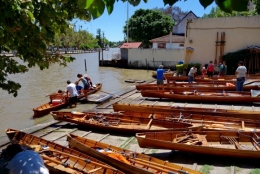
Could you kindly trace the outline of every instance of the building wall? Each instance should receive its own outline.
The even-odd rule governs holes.
[[[184,48],[179,45],[182,43],[171,43],[173,44],[169,43],[166,43],[166,49],[171,49],[182,48]]]
[[[158,48],[158,43],[153,43],[153,47],[151,48],[156,49]]]
[[[175,65],[176,64],[181,60],[183,60],[184,54],[184,49],[129,49],[128,52],[128,64],[129,66],[133,65],[136,67],[146,67],[146,62],[150,64],[148,65],[151,67],[157,67],[162,64],[166,67],[170,67]]]
[[[212,60],[214,63],[216,51],[216,46],[215,46],[217,31],[219,34],[219,41],[220,39],[220,33],[225,31],[225,39],[226,43],[224,47],[224,54],[231,52],[234,52],[239,50],[244,49],[251,45],[260,46],[260,16],[246,17],[237,17],[215,18],[197,19],[193,19],[192,23],[189,23],[189,27],[187,31],[187,35],[185,38],[185,47],[191,47],[195,49],[191,55],[190,63],[197,62],[203,64],[207,63]],[[218,47],[218,59],[219,61],[219,57],[220,51]],[[185,56],[187,56],[186,51],[185,52]]]
[[[169,44],[171,43],[166,43],[166,49],[171,49],[182,48],[184,47],[179,45],[182,43],[175,43]],[[153,43],[153,47],[151,48],[155,49],[158,49],[158,43]]]
[[[187,19],[193,19],[197,18],[194,14],[190,12],[182,21],[173,27],[173,33],[176,34],[184,34],[186,31],[186,27]]]

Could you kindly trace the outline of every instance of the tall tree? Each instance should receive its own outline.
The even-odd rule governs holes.
[[[159,10],[161,11],[165,14],[166,14],[170,15],[173,20],[173,22],[174,20],[176,24],[179,23],[188,12],[186,11],[187,12],[182,11],[180,7],[174,6],[168,6],[164,8],[154,8]]]
[[[135,41],[139,41],[143,43],[146,48],[150,45],[149,40],[153,39],[154,38],[169,34],[172,29],[173,25],[173,22],[170,16],[168,15],[163,14],[161,11],[157,10],[148,10],[140,9],[136,11],[135,12],[131,17],[128,24],[129,37]],[[127,31],[127,21],[123,31],[125,34]]]

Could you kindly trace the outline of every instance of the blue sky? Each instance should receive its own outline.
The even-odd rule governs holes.
[[[96,19],[89,22],[81,21],[77,20],[76,26],[77,26],[76,30],[78,30],[80,25],[81,27],[82,25],[82,30],[87,30],[91,33],[95,35],[97,34],[97,29],[101,29],[102,33],[103,31],[106,38],[110,41],[121,41],[124,39],[123,28],[127,19],[127,4],[122,2],[123,1],[117,1],[119,2],[115,2],[114,9],[111,15],[108,15],[106,9],[102,16]],[[209,6],[205,9],[204,8],[199,2],[199,0],[188,0],[184,2],[184,0],[182,0],[174,4],[174,6],[178,6],[179,7],[184,11],[193,11],[198,17],[202,17],[204,13],[208,14],[212,8],[216,6],[215,2]],[[152,9],[157,7],[160,8],[164,7],[164,5],[163,0],[150,0],[146,3],[145,3],[141,0],[141,2],[138,6],[134,7],[131,5],[129,5],[129,18],[133,15],[135,11],[141,8],[144,9]]]

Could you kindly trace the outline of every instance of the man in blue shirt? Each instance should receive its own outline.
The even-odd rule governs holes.
[[[157,87],[159,91],[159,87],[161,84],[163,91],[164,89],[164,81],[163,81],[165,70],[163,69],[163,65],[160,65],[158,69],[157,70]],[[169,69],[168,71],[170,71]]]

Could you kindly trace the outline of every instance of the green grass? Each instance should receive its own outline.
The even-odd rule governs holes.
[[[250,174],[260,174],[260,169],[258,168],[251,170]]]
[[[203,165],[200,169],[200,173],[201,172],[205,174],[210,174],[210,171],[215,167],[205,164],[207,165]]]

